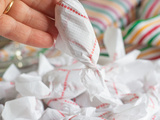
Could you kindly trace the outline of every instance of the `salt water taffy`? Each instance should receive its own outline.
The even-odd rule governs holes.
[[[81,79],[87,89],[92,97],[97,95],[106,89],[101,73],[98,69],[96,65],[98,60],[100,51],[97,39],[96,38],[95,34],[89,19],[86,12],[81,4],[78,0],[63,0],[57,4],[55,10],[55,25],[57,28],[59,32],[59,34],[56,41],[55,47],[61,51],[73,57],[82,63],[86,65],[86,69],[83,69],[81,75]],[[108,95],[110,94],[106,92]]]

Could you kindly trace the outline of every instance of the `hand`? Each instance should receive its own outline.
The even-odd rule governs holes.
[[[55,7],[56,3],[60,0],[15,0],[10,10],[7,14],[3,14],[4,11],[8,5],[11,1],[12,0],[0,0],[0,35],[15,41],[37,47],[43,47],[41,48],[51,47],[53,44],[54,40],[57,36],[58,32],[55,26],[55,21],[53,20],[55,16]]]

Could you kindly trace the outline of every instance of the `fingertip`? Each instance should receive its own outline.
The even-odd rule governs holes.
[[[53,4],[55,4],[61,1],[59,0],[53,0]]]
[[[53,41],[46,45],[45,48],[51,48],[54,44],[54,40],[55,42],[54,38]]]

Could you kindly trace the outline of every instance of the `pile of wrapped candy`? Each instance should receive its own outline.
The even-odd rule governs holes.
[[[55,23],[59,33],[55,44],[55,48],[63,53],[55,58],[47,58],[41,54],[39,60],[38,70],[27,73],[22,73],[13,65],[10,66],[4,74],[0,84],[0,110],[0,115],[2,120],[160,120],[160,71],[160,60],[153,61],[138,59],[137,58],[142,52],[138,50],[134,50],[126,53],[123,40],[127,43],[134,43],[145,44],[145,42],[151,46],[152,45],[159,46],[158,22],[160,21],[160,15],[146,20],[140,20],[133,23],[126,28],[122,35],[121,30],[113,27],[108,27],[103,33],[103,44],[107,51],[108,56],[100,56],[100,50],[94,29],[93,29],[87,14],[81,3],[77,0],[62,0],[61,2],[57,3],[55,13]],[[141,11],[146,18],[150,16],[146,9]],[[115,5],[118,0],[108,0],[109,3]],[[96,4],[89,1],[84,1],[87,5]],[[139,0],[133,0],[132,2],[135,3]],[[158,8],[154,7],[154,12]],[[146,0],[143,4],[147,4]],[[105,6],[104,1],[101,1]]]

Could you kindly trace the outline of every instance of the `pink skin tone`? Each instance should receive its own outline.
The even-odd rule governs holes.
[[[61,0],[15,0],[10,10],[7,14],[3,14],[8,5],[11,1],[12,0],[0,0],[0,6],[1,4],[0,11],[0,36],[2,36],[21,43],[33,46],[42,48],[46,48],[51,47],[58,34],[58,32],[55,26],[55,20],[54,22],[55,13],[54,15],[55,9],[55,4]]]

